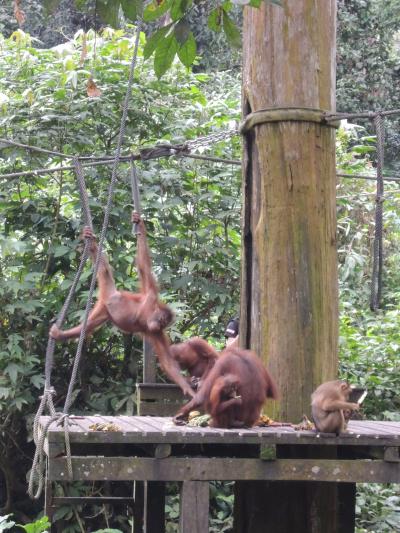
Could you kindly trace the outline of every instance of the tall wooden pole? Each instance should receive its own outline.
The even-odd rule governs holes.
[[[275,419],[299,422],[304,412],[310,414],[310,394],[317,385],[337,376],[338,306],[335,197],[335,129],[324,121],[324,111],[335,112],[336,0],[282,0],[283,8],[262,2],[260,9],[246,7],[244,15],[243,93],[244,145],[243,182],[244,196],[242,282],[240,337],[242,346],[256,350],[278,383],[281,399],[269,410]],[[235,505],[235,532],[251,533],[346,533],[352,531],[352,514],[340,510],[340,489],[336,484],[279,482],[259,483],[237,483]],[[277,447],[277,456],[308,457],[309,449]],[[346,496],[351,506],[354,491],[351,486]],[[311,453],[317,454],[321,451],[314,448]]]
[[[323,111],[335,111],[335,60],[336,0],[283,0],[284,7],[262,3],[260,9],[246,8],[244,13],[243,98],[243,116],[245,120],[243,262],[242,267],[241,342],[259,353],[278,383],[282,398],[275,408],[274,416],[291,421],[300,420],[303,413],[309,413],[310,393],[322,381],[335,377],[337,370],[337,336],[338,310],[335,195],[335,129],[323,121]]]

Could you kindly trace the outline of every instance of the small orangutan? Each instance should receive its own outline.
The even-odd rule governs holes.
[[[171,354],[169,340],[164,330],[172,321],[174,317],[173,313],[167,305],[160,301],[158,287],[151,271],[151,261],[144,222],[137,213],[133,213],[132,221],[138,225],[139,231],[137,241],[137,265],[140,283],[140,290],[136,293],[116,289],[111,267],[105,255],[102,252],[97,274],[98,288],[98,299],[88,317],[86,328],[86,332],[90,333],[105,322],[110,321],[121,330],[126,333],[138,333],[146,337],[152,345],[158,357],[161,368],[173,381],[179,385],[185,394],[193,397],[194,393],[180,371],[179,366]],[[61,330],[54,324],[50,330],[50,336],[57,340],[64,340],[79,337],[82,329],[82,324],[67,330]],[[98,250],[98,246],[92,231],[89,227],[84,227],[82,239],[91,239],[90,255],[93,262],[95,262]]]
[[[349,402],[350,395],[352,390],[351,386],[345,381],[337,380],[322,383],[313,393],[311,397],[312,416],[317,430],[321,432],[334,433],[338,434],[346,430],[346,423],[344,411],[357,411],[360,407],[359,403],[355,403]]]
[[[171,345],[170,350],[171,354],[182,370],[187,370],[190,377],[190,384],[195,390],[202,384],[217,360],[218,354],[216,350],[209,344],[205,340],[198,337],[193,337],[183,342]]]
[[[220,354],[213,367],[192,400],[182,407],[173,420],[178,424],[183,424],[191,411],[201,406],[212,417],[210,425],[214,427],[228,428],[233,427],[253,426],[259,419],[261,408],[267,398],[277,399],[278,395],[276,385],[257,355],[250,351],[237,348],[227,348]]]

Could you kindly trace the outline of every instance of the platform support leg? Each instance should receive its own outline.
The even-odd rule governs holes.
[[[191,481],[186,481],[182,483],[180,502],[180,516],[179,533],[208,533],[209,529],[209,482]]]
[[[143,529],[144,533],[165,533],[165,482],[151,481],[153,482],[145,481],[144,484],[144,525]]]
[[[144,511],[144,481],[134,481],[133,490],[134,503],[133,512],[133,523],[134,521],[133,533],[143,533]]]
[[[45,484],[45,503],[44,514],[48,517],[50,524],[51,522],[50,532],[52,533],[56,531],[55,526],[53,523],[54,508],[52,499],[53,497],[53,490],[52,481],[48,480],[47,476],[46,475]]]
[[[339,526],[338,530],[342,533],[354,533],[355,529],[355,514],[356,492],[356,483],[340,483],[338,486],[339,512]]]

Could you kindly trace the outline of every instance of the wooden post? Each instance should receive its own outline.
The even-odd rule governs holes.
[[[240,337],[242,346],[256,350],[278,383],[281,399],[268,411],[275,419],[299,422],[304,412],[310,414],[310,396],[313,389],[323,381],[335,378],[337,371],[338,302],[337,278],[335,192],[336,181],[335,158],[335,129],[324,121],[323,111],[335,112],[336,0],[282,0],[283,7],[262,2],[259,9],[245,8],[243,30],[243,93],[244,143],[243,180],[244,200]],[[338,531],[337,486],[324,484],[256,483],[236,486],[235,531],[257,533],[266,531],[308,533],[333,533]],[[277,448],[277,457],[294,452]]]
[[[144,525],[143,529],[144,533],[165,533],[165,482],[153,481],[144,481]]]
[[[208,533],[209,529],[209,482],[188,481],[184,481],[181,488],[180,507],[180,516],[179,533]]]
[[[284,7],[262,3],[260,9],[246,8],[244,17],[243,116],[265,109],[275,109],[259,125],[247,118],[248,130],[245,134],[244,175],[245,204],[244,208],[242,290],[240,334],[244,344],[259,353],[277,381],[282,399],[275,408],[275,416],[292,421],[300,420],[303,413],[309,412],[311,391],[321,382],[335,377],[337,370],[338,304],[336,243],[336,208],[335,129],[322,122],[322,113],[314,110],[335,111],[335,0],[283,0]]]

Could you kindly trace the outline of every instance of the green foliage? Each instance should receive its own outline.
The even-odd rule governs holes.
[[[4,516],[0,516],[0,532],[2,532],[14,528],[14,526],[23,530],[27,533],[45,533],[49,529],[51,525],[49,521],[47,515],[31,523],[22,525],[23,524],[16,524],[14,520],[10,520],[11,514]]]
[[[43,360],[49,323],[61,307],[79,260],[78,236],[81,223],[79,199],[73,172],[66,171],[53,174],[1,180],[0,258],[0,423],[3,429],[0,441],[0,467],[17,501],[26,497],[14,478],[23,479],[30,465],[26,426],[31,420],[43,381]],[[174,339],[199,333],[217,343],[227,316],[237,308],[240,244],[240,177],[237,169],[174,158],[140,163],[140,171],[145,217],[149,224],[154,266],[165,299],[177,310],[177,322],[171,333]],[[88,58],[81,66],[82,32],[72,41],[51,50],[36,50],[31,38],[20,30],[0,43],[0,126],[4,134],[19,141],[70,154],[113,154],[133,41],[121,31],[106,29],[98,39],[95,57],[93,32],[88,33]],[[369,389],[364,409],[368,417],[398,420],[399,400],[399,245],[398,185],[387,185],[384,225],[385,268],[384,311],[374,315],[368,308],[374,201],[372,183],[342,179],[338,188],[338,243],[341,304],[340,331],[341,375]],[[190,74],[173,59],[177,56],[187,67],[196,53],[192,40],[199,42],[199,30],[193,26],[195,7],[181,19],[182,5],[174,3],[170,23],[155,32],[145,45],[143,37],[128,118],[126,152],[163,142],[180,142],[236,125],[239,106],[239,81],[233,73]],[[76,394],[75,411],[135,413],[135,381],[141,377],[140,343],[105,327],[88,341]],[[108,251],[119,287],[136,288],[137,280],[131,263],[135,248],[129,221],[131,207],[127,165],[121,165],[108,238]],[[379,492],[369,485],[359,488],[359,531],[395,531],[398,499],[393,487]],[[341,171],[348,173],[373,172],[374,140],[364,129],[340,130],[338,137],[338,160]],[[61,165],[62,159],[1,145],[0,173]],[[85,167],[96,228],[100,226],[110,172],[108,167]],[[230,529],[232,497],[230,488],[215,484],[211,531]],[[67,344],[57,351],[53,382],[60,400],[64,397],[74,351],[73,344]],[[215,43],[224,32],[224,15],[237,22],[237,13],[227,4],[210,2],[203,13],[219,31]],[[69,321],[71,325],[80,319],[87,294],[89,271],[85,271]],[[239,158],[239,139],[212,145],[212,155]],[[352,93],[353,87],[365,94],[370,90],[360,82],[357,65],[350,60],[346,68],[355,71],[355,82],[339,86],[339,98]],[[70,507],[63,507],[57,516],[66,531],[80,531]],[[165,50],[157,66],[158,80],[143,59],[158,55],[171,34],[172,51]],[[88,98],[85,84],[92,71],[103,96],[99,99]],[[175,527],[177,508],[173,499],[168,503],[171,527]],[[357,48],[363,37],[355,43],[351,32],[345,46]],[[341,109],[351,109],[352,99],[347,99]],[[125,518],[115,525],[126,531]],[[346,23],[356,24],[358,18],[352,15]],[[84,494],[83,487],[77,486],[76,495]],[[369,24],[363,13],[359,22]],[[210,33],[203,33],[207,45]]]
[[[399,258],[398,251],[400,228],[398,185],[385,183],[384,226],[384,309],[376,314],[369,310],[369,303],[374,214],[374,182],[342,179],[338,186],[338,244],[340,299],[340,327],[339,340],[341,376],[353,383],[366,387],[368,394],[363,405],[364,415],[370,419],[398,420],[400,405],[400,365],[398,356],[400,345],[400,312],[398,308],[400,279],[398,266]],[[400,522],[399,504],[400,494],[398,485],[389,486],[361,484],[357,488],[357,533],[378,533],[398,531]],[[348,125],[340,129],[337,138],[337,155],[339,171],[350,174],[373,172],[369,154],[373,154],[375,138],[368,136],[363,128]]]
[[[0,440],[0,455],[23,479],[30,466],[30,445],[26,444],[26,422],[31,420],[43,382],[44,357],[50,320],[59,312],[75,273],[80,257],[78,248],[81,219],[79,195],[73,171],[0,180],[0,245],[2,252],[0,262],[0,341],[0,423],[6,430]],[[237,307],[240,252],[240,171],[235,167],[205,164],[183,157],[139,163],[142,200],[153,256],[153,265],[165,300],[173,306],[178,317],[171,333],[173,339],[199,334],[217,342],[221,339],[224,323]],[[106,29],[97,40],[94,57],[94,33],[87,33],[87,62],[81,65],[82,31],[74,40],[51,50],[33,49],[30,37],[19,29],[10,39],[1,40],[0,85],[3,105],[0,110],[0,126],[9,138],[66,154],[96,155],[113,154],[134,40],[122,31]],[[214,75],[214,85],[206,74],[190,74],[176,62],[160,81],[156,78],[149,64],[144,62],[141,46],[128,115],[125,154],[161,142],[178,143],[217,131],[235,127],[239,117],[239,85],[237,77],[228,72]],[[103,328],[87,341],[74,405],[75,411],[134,414],[136,409],[135,383],[141,376],[141,341],[108,328]],[[131,233],[130,212],[132,208],[128,166],[121,163],[108,235],[108,251],[118,286],[134,290],[137,286],[136,268],[131,264],[135,254],[135,240]],[[0,174],[68,164],[59,157],[27,152],[20,148],[1,145]],[[96,230],[101,226],[111,167],[84,167]],[[60,403],[65,395],[75,348],[73,342],[57,347],[53,380]],[[240,139],[236,138],[199,148],[200,152],[222,157],[240,158]],[[71,325],[79,321],[86,301],[90,272],[88,268],[84,273],[67,322]],[[86,84],[91,72],[102,92],[101,98],[88,98]],[[25,454],[23,460],[15,451],[15,441]]]
[[[45,516],[41,518],[32,523],[24,525],[18,525],[27,533],[43,533],[47,531],[51,526],[47,516]]]
[[[337,111],[352,112],[385,109],[400,109],[399,85],[400,67],[400,59],[397,33],[400,21],[400,12],[398,0],[338,0],[338,7],[337,74]],[[394,168],[399,168],[398,156],[400,144],[399,127],[399,116],[388,121],[386,149],[386,156]]]
[[[400,492],[395,493],[395,486],[386,486],[371,484],[360,484],[358,488],[356,511],[358,518],[358,526],[355,533],[391,533],[400,530]]]
[[[374,223],[374,183],[355,180],[351,182],[342,180],[338,188],[338,235],[339,279],[341,295],[340,334],[340,358],[342,375],[352,382],[366,387],[369,392],[364,405],[366,415],[371,418],[391,418],[391,413],[399,410],[400,372],[398,357],[400,342],[398,334],[400,323],[400,315],[398,304],[400,278],[398,274],[398,237],[400,229],[400,218],[398,212],[398,188],[396,184],[385,184],[387,199],[384,208],[384,233],[385,262],[383,304],[386,310],[377,314],[369,311],[370,282],[373,238],[372,228]],[[340,170],[346,173],[367,173],[371,167],[368,155],[374,147],[375,138],[366,136],[363,128],[353,126],[341,130],[338,135],[338,161]]]

